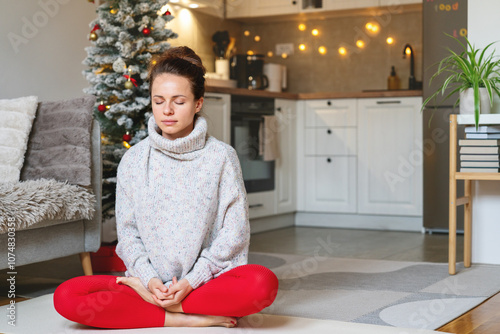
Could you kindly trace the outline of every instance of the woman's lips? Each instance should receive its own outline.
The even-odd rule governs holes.
[[[163,120],[162,123],[166,125],[173,125],[178,121],[172,120]]]

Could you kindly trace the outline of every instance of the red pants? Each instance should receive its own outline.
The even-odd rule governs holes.
[[[73,278],[59,285],[54,294],[54,306],[57,312],[69,320],[93,327],[110,328],[129,328],[164,327],[165,310],[144,300],[131,288],[125,285],[116,283],[116,276],[106,275],[96,275],[94,276],[81,276]],[[278,288],[278,280],[272,271],[260,265],[245,265],[233,269],[225,273],[192,291],[181,303],[185,314],[198,314],[241,317],[258,312],[272,304],[276,296]]]

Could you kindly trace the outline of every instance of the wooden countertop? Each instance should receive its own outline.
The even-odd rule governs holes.
[[[281,92],[281,93],[262,90],[250,90],[242,88],[233,88],[210,86],[205,87],[207,92],[237,95],[278,98],[283,99],[303,100],[316,99],[329,99],[352,98],[371,98],[394,97],[405,97],[422,96],[422,90],[370,90],[355,92],[332,92],[310,93],[293,93]]]

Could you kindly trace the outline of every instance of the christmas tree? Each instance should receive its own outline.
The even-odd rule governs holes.
[[[95,115],[101,126],[102,136],[103,180],[103,218],[111,218],[114,214],[114,209],[116,182],[116,172],[119,161],[127,149],[147,136],[147,121],[152,114],[150,101],[149,84],[146,79],[150,63],[155,61],[155,56],[169,48],[168,39],[178,37],[166,26],[173,17],[167,7],[167,0],[113,0],[105,2],[97,7],[97,18],[90,23],[91,30],[89,36],[92,46],[86,48],[87,56],[83,63],[89,67],[83,74],[91,85],[83,91],[97,97]]]

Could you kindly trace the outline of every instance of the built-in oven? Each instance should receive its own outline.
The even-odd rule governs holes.
[[[235,149],[240,161],[245,186],[247,193],[251,193],[274,190],[275,186],[275,161],[264,161],[259,149],[259,133],[264,115],[274,115],[274,99],[265,97],[241,96],[233,95],[231,98],[231,144]]]

